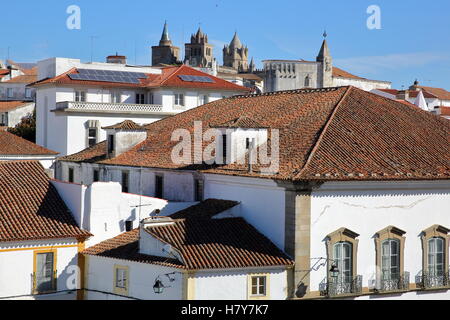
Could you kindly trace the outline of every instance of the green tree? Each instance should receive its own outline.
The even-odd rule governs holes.
[[[27,140],[35,143],[36,139],[36,111],[33,111],[33,113],[31,113],[21,119],[21,122],[17,124],[14,128],[9,128],[8,131],[9,132],[23,138]]]

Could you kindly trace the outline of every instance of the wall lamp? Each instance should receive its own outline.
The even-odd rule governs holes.
[[[169,282],[174,282],[175,280],[175,275],[180,272],[171,272],[173,273],[161,274],[163,275],[158,275],[153,286],[154,293],[157,294],[162,294],[165,288],[169,288],[172,286],[165,286],[163,283],[161,278],[165,276],[166,277],[168,278]]]

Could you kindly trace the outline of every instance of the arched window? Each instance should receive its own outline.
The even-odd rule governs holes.
[[[305,78],[304,86],[306,87],[310,87],[310,77],[308,74]]]
[[[398,280],[400,276],[400,241],[396,239],[388,239],[382,242],[382,258],[381,256],[382,262],[381,266],[382,274],[382,280]]]
[[[437,277],[442,277],[444,274],[445,255],[444,248],[445,247],[444,243],[444,239],[440,237],[434,237],[428,240],[428,272],[430,276]]]
[[[353,276],[352,267],[353,263],[352,250],[353,252],[352,244],[349,242],[339,242],[334,244],[333,249],[333,259],[339,271],[338,278],[338,282],[351,283]]]

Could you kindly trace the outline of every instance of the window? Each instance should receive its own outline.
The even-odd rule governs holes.
[[[44,293],[56,290],[56,267],[55,263],[56,255],[56,250],[52,250],[50,251],[36,251],[34,254],[34,264],[33,281],[34,293]]]
[[[174,100],[175,98],[174,104],[180,106],[184,106],[184,94],[180,93],[175,93],[174,96]]]
[[[203,105],[209,103],[209,96],[207,95],[200,95],[199,98],[199,105]]]
[[[7,88],[7,98],[13,98],[13,89],[11,88]]]
[[[222,136],[222,154],[223,158],[222,163],[225,164],[227,163],[227,135],[225,134],[223,135]]]
[[[89,128],[88,131],[88,138],[87,136],[88,143],[88,147],[92,147],[93,146],[97,143],[97,129],[95,128]]]
[[[129,189],[129,173],[125,171],[123,171],[122,174],[122,192],[127,193],[128,193]]]
[[[340,228],[326,237],[326,244],[328,257],[330,260],[327,266],[327,277],[321,282],[320,286],[321,295],[332,296],[336,296],[344,294],[358,294],[362,292],[362,276],[357,275],[357,259],[358,239],[355,239],[360,235],[346,228]],[[337,267],[338,273],[334,274],[330,271],[332,266]]]
[[[428,242],[428,274],[432,277],[444,277],[445,264],[444,266],[445,260],[444,243],[444,239],[440,237],[432,237]]]
[[[121,103],[122,101],[121,92],[111,92],[111,103]]]
[[[382,280],[395,280],[399,279],[400,275],[400,241],[395,239],[389,239],[382,242],[382,263],[381,267],[382,273]]]
[[[203,201],[203,180],[197,179],[194,180],[195,197],[195,201]]]
[[[253,276],[251,279],[251,295],[254,296],[265,296],[266,294],[266,276]]]
[[[339,271],[338,277],[338,281],[346,283],[350,283],[353,277],[352,266],[353,265],[352,260],[352,244],[349,242],[339,242],[334,245],[333,254],[333,258]]]
[[[158,198],[162,199],[163,197],[163,176],[158,175],[156,176],[155,177],[155,197]]]
[[[416,279],[416,287],[423,289],[441,287],[450,287],[449,270],[448,246],[450,229],[440,225],[433,225],[433,226],[423,231],[421,235],[423,254],[423,265],[421,274]]]
[[[68,171],[68,182],[73,183],[74,181],[74,170],[73,168],[69,168]]]
[[[32,90],[30,88],[26,88],[25,91],[25,98],[29,98],[28,99],[32,98]]]
[[[84,91],[76,90],[75,93],[75,101],[78,102],[86,102],[86,92]]]
[[[112,154],[114,151],[114,135],[108,135],[108,154]]]
[[[136,104],[145,104],[145,94],[139,93],[137,94],[136,95]]]
[[[93,182],[98,182],[100,180],[99,177],[99,173],[100,173],[98,169],[94,169],[93,172]]]
[[[7,126],[6,115],[4,113],[1,115],[1,119],[0,124],[2,126]]]
[[[154,94],[150,93],[149,94],[149,104],[154,104]]]
[[[305,78],[304,87],[310,87],[310,77],[308,74]]]
[[[128,293],[129,279],[129,270],[127,266],[121,266],[115,265],[114,268],[114,293],[122,295],[127,295]]]
[[[128,232],[133,230],[133,221],[125,221],[125,231]]]

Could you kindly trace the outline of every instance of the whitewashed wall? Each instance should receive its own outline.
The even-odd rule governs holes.
[[[285,300],[287,297],[287,273],[285,268],[266,268],[250,269],[238,270],[215,270],[209,271],[207,270],[195,272],[194,293],[195,300],[248,300],[248,274],[268,274],[269,290],[269,300]]]
[[[54,162],[56,158],[56,156],[42,156],[36,155],[28,156],[20,155],[16,156],[12,155],[0,155],[0,161],[15,161],[32,160],[39,161],[45,169],[50,169],[53,165]]]
[[[58,239],[56,240],[22,241],[18,242],[0,242],[0,299],[14,299],[18,298],[29,299],[40,299],[45,297],[31,295],[34,254],[35,250],[49,249],[47,247],[54,247],[57,251],[56,258],[57,266],[57,291],[63,291],[75,289],[68,280],[72,276],[73,270],[68,270],[68,266],[77,266],[77,253],[78,251],[76,239]],[[47,298],[59,299],[63,298],[67,298],[67,293],[63,292],[58,294],[53,294]],[[71,247],[58,248],[56,246],[69,246]],[[71,296],[75,298],[76,294]]]
[[[166,276],[160,277],[165,286],[170,286],[170,288],[165,288],[163,294],[154,294],[153,287],[157,276],[179,271],[178,269],[124,260],[115,259],[97,256],[90,256],[86,255],[87,265],[87,279],[85,285],[87,289],[85,297],[88,300],[96,300],[100,299],[115,300],[122,300],[127,298],[114,295],[114,265],[128,266],[129,270],[129,285],[128,298],[151,300],[181,300],[183,297],[182,285],[183,287],[183,277],[179,273],[174,276],[175,282],[169,282]],[[94,292],[89,290],[95,290],[101,292]]]
[[[326,257],[326,250],[325,237],[340,228],[345,227],[359,234],[359,240],[357,258],[357,274],[363,275],[363,287],[368,287],[368,280],[373,279],[376,271],[374,234],[391,225],[406,231],[404,271],[410,271],[410,282],[414,283],[415,277],[422,269],[422,248],[420,236],[421,232],[437,223],[450,228],[450,217],[449,213],[450,201],[450,181],[432,181],[427,182],[366,182],[326,183],[312,193],[311,210],[311,257]],[[311,291],[318,291],[320,282],[326,277],[326,267],[311,273]],[[417,293],[418,297],[423,295]]]
[[[372,80],[360,79],[347,78],[337,77],[333,77],[333,86],[353,86],[361,89],[366,91],[370,91],[376,89],[390,89],[391,87],[391,83],[389,82]]]

